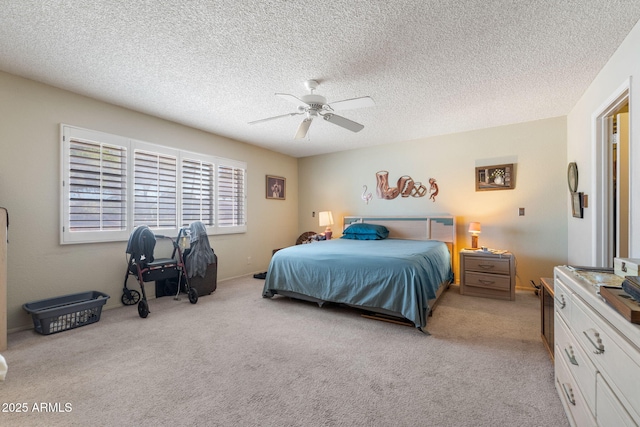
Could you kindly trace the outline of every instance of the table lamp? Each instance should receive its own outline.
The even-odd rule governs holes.
[[[472,233],[472,249],[477,249],[478,247],[478,236],[481,232],[481,224],[478,222],[471,222],[469,226],[468,232]]]
[[[332,231],[330,226],[334,224],[333,220],[332,213],[331,211],[321,211],[323,212],[319,212],[319,223],[320,227],[325,226],[325,234],[326,240],[330,240],[332,236]]]

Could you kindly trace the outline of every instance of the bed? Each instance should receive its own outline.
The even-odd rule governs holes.
[[[293,246],[277,251],[272,258],[265,280],[262,297],[271,298],[277,295],[315,302],[321,306],[327,302],[344,304],[389,318],[406,320],[424,332],[428,316],[445,290],[453,280],[452,255],[455,243],[455,219],[451,216],[425,217],[373,217],[349,216],[344,218],[343,235],[350,237]]]

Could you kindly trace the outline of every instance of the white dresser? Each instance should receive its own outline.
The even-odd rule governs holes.
[[[597,293],[597,287],[575,274],[572,270],[564,266],[554,268],[555,306],[555,385],[571,424],[578,427],[587,426],[640,426],[640,325],[632,324],[606,303]]]

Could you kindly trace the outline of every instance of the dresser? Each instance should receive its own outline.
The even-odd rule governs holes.
[[[515,300],[515,263],[513,255],[509,252],[502,251],[495,253],[490,251],[466,250],[460,251],[460,270],[461,274],[460,283],[460,294],[465,295],[511,300]]]
[[[628,321],[610,306],[599,296],[597,287],[565,265],[554,269],[554,291],[555,385],[570,422],[573,426],[640,426],[640,326]]]

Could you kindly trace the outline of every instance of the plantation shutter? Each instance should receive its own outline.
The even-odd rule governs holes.
[[[246,162],[172,148],[96,131],[61,124],[60,244],[126,241],[136,226],[146,225],[167,235],[174,235],[197,220],[204,224],[209,235],[243,233],[247,231],[247,166]]]
[[[221,228],[228,227],[244,226],[246,224],[245,211],[245,169],[239,167],[224,165],[219,165],[217,175],[217,226]]]
[[[199,160],[187,159],[182,159],[182,187],[182,215],[181,226],[187,226],[196,221],[201,221],[207,226],[213,226],[215,221],[214,209],[215,205],[214,200],[214,172],[215,168],[213,164]]]
[[[68,152],[68,226],[70,232],[91,231],[118,231],[127,229],[126,217],[127,203],[126,195],[127,191],[127,168],[126,161],[127,151],[125,147],[74,139],[69,139]]]
[[[175,156],[149,152],[140,150],[134,150],[134,226],[146,225],[152,228],[177,228],[177,160]]]

